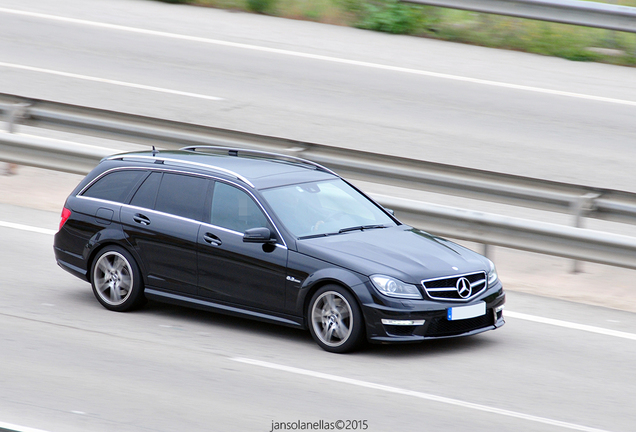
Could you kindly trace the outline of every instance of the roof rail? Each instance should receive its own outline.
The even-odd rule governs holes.
[[[241,155],[266,158],[308,165],[319,171],[322,171],[333,175],[339,177],[339,175],[331,170],[319,164],[309,160],[292,156],[276,153],[254,150],[228,147],[199,145],[201,146],[190,146],[181,148],[180,150],[197,152],[197,149],[212,151],[220,153],[226,153],[230,156],[240,157]]]
[[[117,159],[124,160],[131,160],[154,161],[154,163],[160,163],[164,165],[188,165],[200,167],[213,172],[226,174],[239,180],[253,187],[254,185],[245,177],[233,171],[227,169],[196,162],[162,157],[158,156],[148,156],[133,154],[119,154],[104,158],[107,160],[113,160]]]

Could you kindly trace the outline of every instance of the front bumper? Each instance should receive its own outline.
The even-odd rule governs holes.
[[[374,303],[363,305],[368,341],[376,343],[402,343],[417,342],[429,339],[447,338],[473,335],[498,328],[504,325],[503,308],[505,301],[505,294],[500,283],[466,304],[459,304],[447,302],[417,301],[393,301],[386,305]],[[486,313],[480,316],[456,320],[448,320],[447,316],[448,308],[475,304],[481,302],[485,302]],[[396,321],[400,324],[406,324],[402,321],[413,321],[417,325],[396,325],[391,323]]]

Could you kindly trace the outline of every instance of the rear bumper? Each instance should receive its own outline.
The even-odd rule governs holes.
[[[88,280],[87,272],[86,268],[80,267],[85,264],[82,257],[70,253],[59,248],[54,246],[54,253],[57,264],[63,269],[77,277],[84,280]]]

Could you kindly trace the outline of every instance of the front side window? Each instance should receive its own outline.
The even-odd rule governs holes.
[[[251,228],[266,227],[270,227],[267,218],[261,209],[252,198],[247,193],[240,189],[222,182],[216,182],[214,187],[211,210],[211,224],[224,228],[242,233]]]
[[[146,171],[140,170],[135,170],[125,169],[112,172],[105,175],[98,180],[83,192],[82,196],[94,198],[121,203],[124,203],[132,189],[146,173]]]
[[[357,227],[393,226],[397,225],[389,216],[368,199],[341,179],[304,183],[279,187],[263,190],[262,194],[286,227],[297,237],[302,237],[332,234]]]

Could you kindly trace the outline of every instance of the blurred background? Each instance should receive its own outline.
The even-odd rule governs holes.
[[[413,430],[633,431],[636,425],[629,401],[636,397],[636,373],[630,366],[636,357],[635,223],[636,3],[553,2],[558,13],[515,1],[516,14],[554,15],[552,21],[393,1],[333,0],[164,1],[138,0],[0,0],[0,200],[0,429],[59,431],[273,430],[276,422],[366,420],[370,431]],[[51,244],[65,198],[101,155],[149,147],[176,148],[189,140],[276,150],[317,158],[380,200],[395,200],[397,216],[420,228],[451,237],[492,258],[508,293],[507,324],[500,330],[465,339],[401,346],[372,346],[352,355],[337,356],[319,351],[307,333],[275,326],[154,303],[130,315],[107,312],[93,299],[90,287],[55,267]],[[455,2],[454,7],[511,9],[510,2]],[[553,21],[586,21],[586,26]]]

